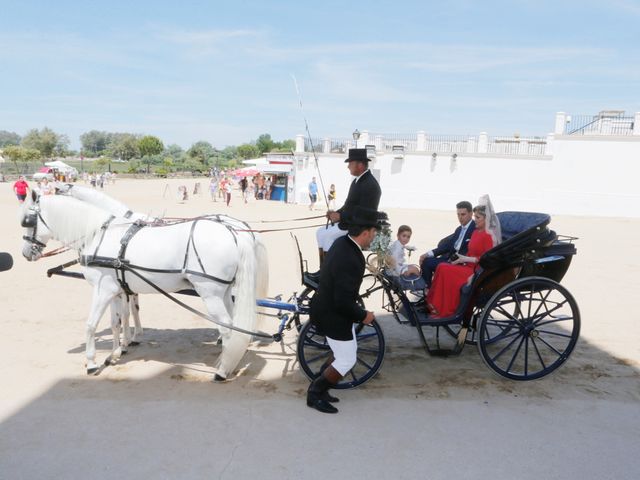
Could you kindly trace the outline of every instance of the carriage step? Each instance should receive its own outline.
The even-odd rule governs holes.
[[[453,324],[461,324],[461,318],[457,315],[442,318],[430,316],[424,311],[416,311],[417,320],[420,325],[425,326],[441,326]]]
[[[462,349],[460,348],[456,348],[452,349],[430,349],[428,353],[432,356],[441,357],[445,357],[456,356],[460,354]]]

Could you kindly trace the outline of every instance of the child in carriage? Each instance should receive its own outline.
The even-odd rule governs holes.
[[[417,265],[407,264],[405,256],[405,250],[412,251],[416,248],[408,245],[413,231],[409,225],[402,225],[398,228],[397,235],[397,240],[389,247],[389,257],[388,261],[389,265],[388,273],[397,279],[402,288],[408,290],[422,290],[425,288],[424,281],[420,275],[420,271]]]

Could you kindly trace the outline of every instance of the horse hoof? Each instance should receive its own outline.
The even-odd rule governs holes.
[[[222,345],[222,338],[218,338],[216,342],[217,347],[218,346]]]
[[[99,371],[99,367],[90,367],[92,368],[87,368],[87,375],[96,375]]]
[[[112,364],[113,362],[110,358],[106,358],[108,359],[105,359],[104,364],[106,366],[108,366]]]
[[[136,341],[131,341],[129,344],[129,346],[139,346],[140,344],[140,342]]]
[[[214,382],[223,383],[221,382],[226,382],[226,378],[218,374],[215,374],[214,378]]]

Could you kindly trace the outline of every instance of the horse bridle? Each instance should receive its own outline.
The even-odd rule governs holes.
[[[22,219],[21,226],[25,228],[33,228],[31,235],[24,235],[22,239],[32,244],[31,245],[32,250],[36,251],[40,251],[46,247],[46,244],[40,241],[36,238],[37,234],[38,219],[40,219],[44,225],[48,228],[47,224],[40,213],[40,209],[35,206],[29,208],[27,215]],[[35,205],[37,205],[36,201]]]

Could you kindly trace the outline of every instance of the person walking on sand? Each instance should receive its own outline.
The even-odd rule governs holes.
[[[22,203],[26,200],[27,193],[30,188],[23,175],[20,175],[17,181],[14,183],[13,188],[14,192],[20,203]]]
[[[226,204],[228,208],[230,205],[232,191],[232,187],[231,180],[227,179],[225,184]]]
[[[312,181],[310,182],[308,187],[309,193],[309,197],[310,201],[309,210],[314,210],[318,197],[318,186],[316,182],[316,178],[312,176]]]

